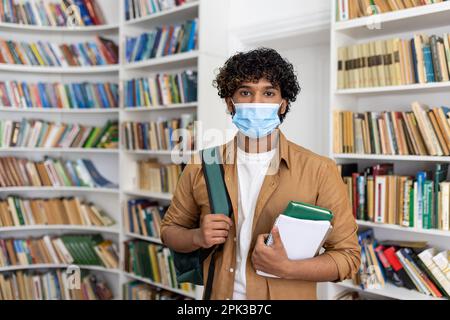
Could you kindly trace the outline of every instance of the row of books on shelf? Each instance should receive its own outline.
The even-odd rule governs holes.
[[[110,181],[100,174],[93,162],[89,159],[67,160],[46,157],[41,161],[34,161],[23,158],[9,157],[0,157],[0,187],[19,187],[23,186],[42,187],[84,187],[117,188],[117,184]]]
[[[334,153],[343,153],[374,154],[393,155],[417,155],[450,156],[450,110],[446,107],[439,107],[431,108],[418,102],[413,102],[411,111],[399,112],[401,111],[369,112],[335,111],[333,115],[334,139]]]
[[[412,39],[403,39],[397,38],[385,40],[380,40],[338,48],[338,89],[343,89],[420,84],[449,81],[450,59],[450,49],[449,40],[450,34],[445,34],[441,36],[421,34],[415,34]]]
[[[118,47],[113,41],[96,35],[95,41],[91,41],[68,44],[61,44],[39,41],[33,43],[19,42],[11,40],[0,39],[0,63],[36,66],[68,67],[79,66],[94,66],[118,64]]]
[[[86,82],[82,83],[47,83],[45,82],[31,83],[16,81],[0,81],[0,106],[6,107],[27,108],[46,108],[69,109],[113,108],[118,108],[118,85],[114,83],[90,83]]]
[[[20,271],[5,273],[0,273],[0,300],[109,300],[113,298],[113,294],[105,281],[96,275],[89,273],[81,269],[80,278],[80,284],[79,288],[71,288],[70,281],[66,272],[58,269],[59,270],[42,272],[36,271]]]
[[[190,51],[197,49],[198,41],[197,37],[198,19],[189,20],[181,24],[165,25],[141,34],[136,37],[126,37],[126,46],[125,57],[127,62],[135,62]]]
[[[124,209],[124,229],[131,233],[160,239],[160,227],[162,219],[169,206],[164,206],[155,201],[151,201],[145,198],[139,198],[137,199],[132,199],[128,200]]]
[[[430,4],[445,2],[447,0],[336,0],[336,13],[337,21],[344,21],[353,19],[363,17],[407,9]]]
[[[344,164],[339,166],[345,183],[346,183],[355,218],[378,223],[394,224],[402,226],[423,229],[436,229],[450,231],[449,219],[450,203],[450,183],[447,179],[448,171],[448,164],[436,164],[432,172],[420,171],[414,176],[394,175],[394,166],[390,164],[383,164],[367,167],[362,171],[358,171],[357,164]]]
[[[160,117],[158,121],[147,122],[143,123],[139,122],[123,122],[122,124],[124,136],[123,144],[126,149],[131,150],[172,150],[176,148],[184,150],[193,150],[195,143],[195,130],[194,126],[195,116],[194,114],[182,114],[180,118],[168,120],[166,118]]]
[[[187,3],[193,2],[197,0],[125,0],[125,6],[124,4],[125,14],[125,20],[130,20],[139,18],[161,12],[181,6]]]
[[[41,148],[87,148],[118,149],[119,126],[117,121],[108,121],[103,127],[87,126],[74,123],[57,123],[34,119],[23,119],[22,121],[0,120],[0,147],[18,147]]]
[[[132,240],[124,242],[125,258],[124,267],[126,271],[160,284],[174,288],[178,288],[187,292],[193,292],[194,286],[189,283],[177,283],[176,274],[173,258],[171,254],[170,249],[165,247],[138,240]]]
[[[125,283],[122,288],[124,300],[187,300],[187,297],[161,288],[155,287],[140,281],[130,281],[132,282]]]
[[[396,286],[418,291],[424,294],[438,298],[450,298],[450,275],[449,250],[440,251],[435,248],[428,247],[426,242],[379,241],[375,238],[372,228],[359,233],[358,237],[361,248],[361,261],[360,270],[353,280],[355,284],[359,285],[364,289],[380,289],[384,287],[387,282],[391,283]]]
[[[157,159],[149,159],[147,160],[142,160],[137,162],[137,177],[139,189],[157,193],[174,193],[177,185],[178,179],[183,169],[183,165],[173,164],[167,164],[159,163]]]
[[[46,235],[41,238],[15,239],[0,239],[0,266],[4,267],[11,266],[26,266],[40,264],[60,264],[69,265],[73,264],[80,265],[101,266],[114,269],[118,268],[119,264],[119,258],[117,246],[111,240],[105,240],[99,233],[94,235],[64,235],[56,237],[51,237]]]
[[[197,71],[193,70],[187,70],[179,73],[171,74],[165,73],[146,78],[132,79],[124,82],[125,102],[126,107],[152,107],[173,104],[196,102],[197,100]]]
[[[0,2],[0,22],[14,23],[27,25],[50,26],[79,26],[100,25],[105,23],[105,19],[102,11],[96,0],[60,0],[49,2],[50,1],[20,0],[5,0]]]
[[[0,227],[11,227],[41,225],[72,225],[95,226],[101,227],[114,225],[117,222],[95,204],[85,201],[78,197],[45,198],[26,198],[10,195],[0,201]]]

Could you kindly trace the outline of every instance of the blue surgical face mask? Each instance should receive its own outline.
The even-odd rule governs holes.
[[[268,103],[235,103],[231,100],[235,107],[235,112],[232,121],[242,134],[254,139],[264,137],[272,133],[281,123],[278,114],[279,109],[282,103],[278,104]]]

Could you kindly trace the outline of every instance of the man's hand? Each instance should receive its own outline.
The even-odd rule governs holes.
[[[206,214],[202,219],[199,229],[196,229],[193,240],[194,244],[202,248],[209,248],[217,244],[221,244],[225,242],[228,235],[230,229],[233,223],[231,219],[227,216],[223,214]]]
[[[252,255],[252,262],[255,269],[267,273],[286,279],[289,278],[289,273],[290,261],[288,258],[286,251],[282,242],[278,228],[274,227],[272,231],[273,241],[272,246],[267,246],[264,241],[268,234],[263,234],[259,235]]]

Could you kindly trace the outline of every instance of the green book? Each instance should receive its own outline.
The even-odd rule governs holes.
[[[424,201],[423,206],[423,228],[426,229],[430,229],[432,226],[433,204],[433,181],[429,180],[426,180],[424,184],[424,190],[423,197]]]
[[[15,196],[13,199],[17,214],[20,224],[21,225],[25,225],[25,220],[23,214],[24,216],[24,214],[21,209],[22,209],[20,204],[21,200],[19,198],[15,198]]]
[[[98,136],[101,130],[101,128],[97,127],[93,127],[95,128],[92,128],[86,141],[82,147],[85,148],[92,148],[93,146],[93,144]]]
[[[330,210],[317,206],[301,202],[290,201],[288,205],[284,211],[283,214],[287,216],[299,219],[307,220],[324,221],[330,221],[333,219],[333,215]]]

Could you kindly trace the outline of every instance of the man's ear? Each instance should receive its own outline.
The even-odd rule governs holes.
[[[233,114],[234,112],[234,106],[232,102],[231,98],[225,98],[225,100],[227,107],[227,111],[230,113],[228,114]]]
[[[285,114],[287,109],[288,103],[285,99],[283,99],[281,105],[279,112],[280,116],[281,115]]]

